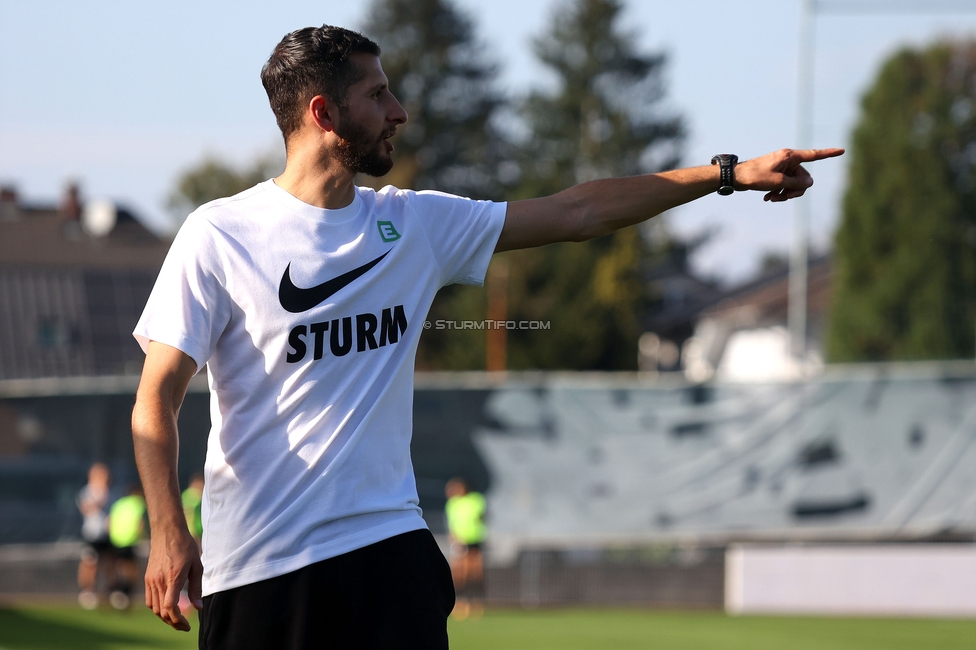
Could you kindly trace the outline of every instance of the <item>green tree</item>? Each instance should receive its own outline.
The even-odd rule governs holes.
[[[866,361],[952,358],[973,355],[976,318],[976,42],[942,42],[922,50],[904,49],[889,59],[862,101],[862,114],[853,136],[849,185],[844,199],[842,221],[836,235],[833,303],[827,337],[827,357],[832,361]]]
[[[535,40],[535,53],[559,80],[555,92],[531,92],[521,111],[530,134],[521,151],[522,181],[514,197],[521,198],[552,194],[574,184],[604,177],[632,175],[671,168],[677,164],[684,131],[680,119],[662,109],[665,55],[640,53],[633,35],[618,28],[622,4],[617,0],[567,0],[557,7],[550,31]],[[636,342],[641,332],[640,318],[647,302],[640,271],[651,258],[651,249],[639,228],[629,228],[587,243],[556,244],[542,249],[509,253],[511,273],[509,304],[513,318],[549,321],[552,329],[512,332],[509,341],[509,366],[515,368],[626,369],[636,368]]]
[[[268,155],[259,158],[246,168],[238,169],[216,157],[206,157],[203,161],[181,173],[167,200],[167,207],[178,223],[182,222],[188,214],[201,205],[213,200],[234,195],[279,174],[284,167],[279,157]]]
[[[379,43],[382,49],[382,63],[393,91],[409,115],[408,121],[400,128],[395,143],[393,171],[377,183],[420,190],[433,189],[478,198],[501,199],[504,188],[499,179],[498,165],[504,161],[505,142],[492,123],[493,114],[507,102],[496,86],[497,66],[489,57],[484,46],[476,37],[473,24],[450,0],[376,0],[370,8],[364,32]]]
[[[495,126],[492,118],[508,101],[496,85],[498,69],[475,33],[474,24],[449,0],[375,0],[363,31],[382,46],[382,65],[390,81],[390,87],[410,116],[394,141],[394,169],[382,179],[360,178],[359,182],[379,187],[387,184],[419,190],[436,190],[483,199],[503,199],[507,185],[502,181],[515,182],[514,162],[509,161],[511,148]],[[417,367],[431,369],[475,369],[484,367],[485,344],[483,331],[430,330],[424,333],[418,352]],[[483,289],[453,285],[440,291],[430,311],[431,320],[480,320],[486,317],[486,299]]]

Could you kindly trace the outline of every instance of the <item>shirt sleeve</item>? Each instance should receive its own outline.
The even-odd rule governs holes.
[[[228,320],[228,300],[218,273],[212,238],[205,219],[195,214],[189,217],[177,235],[166,257],[142,315],[132,334],[145,352],[150,341],[156,341],[181,350],[193,359],[199,372],[213,354],[218,339]]]
[[[442,285],[457,283],[463,284],[482,285],[492,255],[504,224],[507,207],[506,203],[474,200],[433,191],[411,193],[409,204],[424,229],[435,258],[442,271]]]

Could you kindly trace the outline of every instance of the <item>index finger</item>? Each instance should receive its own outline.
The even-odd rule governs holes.
[[[182,582],[186,582],[184,577],[183,581],[171,582],[167,585],[166,592],[163,599],[160,616],[166,623],[178,630],[183,631],[189,631],[190,627],[189,623],[182,613],[179,607],[179,597],[182,586]]]
[[[841,148],[828,148],[824,149],[793,150],[793,154],[799,159],[798,162],[810,162],[839,156],[845,153],[845,149]]]

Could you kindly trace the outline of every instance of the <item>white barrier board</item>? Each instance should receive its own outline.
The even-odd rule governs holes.
[[[922,544],[901,545],[841,546],[732,546],[726,553],[725,609],[732,614],[770,613],[795,614],[924,616],[976,616],[976,545]]]

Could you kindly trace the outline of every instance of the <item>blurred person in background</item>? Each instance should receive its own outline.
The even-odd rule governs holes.
[[[77,503],[83,518],[81,534],[86,545],[83,551],[78,571],[79,603],[84,609],[95,609],[98,604],[98,576],[102,574],[103,584],[110,585],[113,579],[113,549],[109,537],[109,510],[112,502],[111,493],[111,473],[104,463],[96,462],[90,468],[88,474],[88,482],[78,494]]]
[[[203,532],[202,517],[202,506],[204,483],[204,477],[202,473],[195,473],[191,479],[189,486],[182,492],[181,497],[184,513],[187,523],[188,529],[190,533],[199,545],[201,542]]]
[[[458,598],[452,615],[461,620],[470,616],[480,616],[483,610],[484,592],[484,568],[482,547],[487,534],[487,528],[485,523],[486,501],[484,495],[469,490],[467,483],[462,478],[453,478],[444,486],[447,499],[445,510],[451,542],[450,565]]]
[[[181,499],[188,530],[202,552],[202,536],[203,532],[202,517],[202,507],[204,483],[204,475],[198,472],[193,475],[189,485],[181,494]],[[192,606],[187,589],[185,587],[180,594],[179,606],[182,611],[189,611]]]
[[[109,599],[111,606],[118,610],[127,610],[130,604],[132,591],[138,576],[135,561],[135,549],[145,534],[146,504],[141,487],[134,485],[127,496],[122,497],[113,503],[109,512],[109,537],[115,554],[116,576]]]

